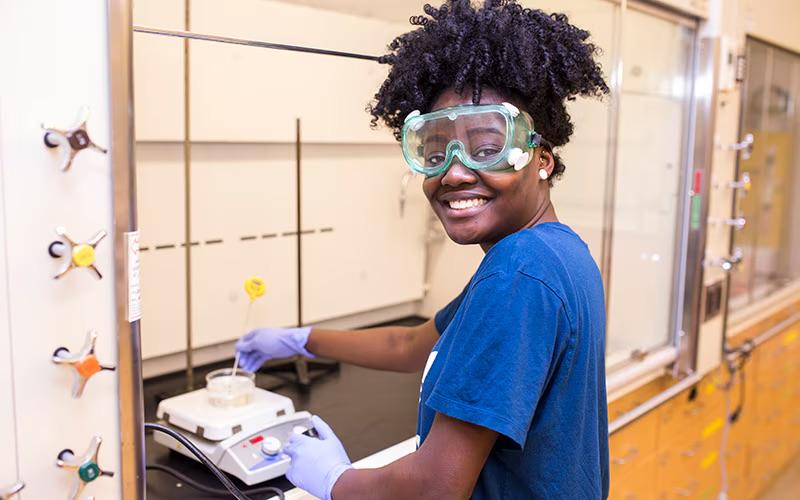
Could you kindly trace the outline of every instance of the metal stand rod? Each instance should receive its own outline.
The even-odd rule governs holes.
[[[134,32],[199,40],[271,49],[333,56],[364,60],[379,61],[379,57],[370,55],[316,48],[290,45],[222,36],[218,35],[196,33],[188,31],[188,26],[186,31],[162,29],[136,25],[132,27]]]

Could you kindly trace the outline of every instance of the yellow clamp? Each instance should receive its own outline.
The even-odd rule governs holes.
[[[264,281],[260,278],[252,276],[245,280],[244,284],[244,288],[249,297],[251,302],[255,301],[259,297],[263,296],[266,290],[266,285]]]
[[[72,260],[75,266],[80,267],[88,267],[95,263],[95,250],[91,245],[85,244],[75,245],[72,251]]]

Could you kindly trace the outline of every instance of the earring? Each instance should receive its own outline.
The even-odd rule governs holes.
[[[539,173],[539,177],[543,180],[547,180],[549,176],[549,175],[546,169],[544,168],[540,168],[538,172]]]

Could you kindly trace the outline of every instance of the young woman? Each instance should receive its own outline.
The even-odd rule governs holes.
[[[599,96],[608,91],[587,32],[569,24],[566,17],[528,9],[508,1],[490,0],[478,9],[467,0],[454,0],[410,20],[418,28],[395,39],[382,62],[392,66],[370,109],[374,124],[381,120],[394,130],[409,168],[425,176],[423,190],[450,238],[460,244],[480,244],[486,255],[463,292],[428,322],[418,327],[388,327],[357,331],[332,331],[314,328],[255,330],[237,343],[243,369],[257,370],[266,359],[292,355],[321,356],[372,368],[412,372],[424,369],[418,416],[418,450],[381,469],[355,470],[331,428],[316,416],[314,422],[321,439],[293,435],[284,451],[293,459],[287,478],[320,498],[487,498],[596,499],[608,495],[607,422],[604,365],[605,310],[601,277],[585,243],[569,227],[559,222],[549,195],[553,180],[566,170],[553,148],[567,143],[573,128],[564,103],[578,95]]]

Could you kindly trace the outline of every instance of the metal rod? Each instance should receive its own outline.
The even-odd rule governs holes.
[[[184,230],[186,306],[186,386],[188,391],[194,390],[193,351],[192,296],[191,253],[192,255],[191,234],[191,118],[190,108],[191,104],[190,93],[190,54],[189,39],[185,38],[183,46],[183,53],[184,111],[183,115],[184,121],[183,155],[184,171]],[[185,0],[184,19],[184,26],[187,32],[190,28],[190,6],[191,0]]]
[[[117,370],[119,394],[119,416],[121,487],[121,498],[125,500],[139,500],[145,497],[145,450],[140,321],[128,316],[129,287],[127,270],[129,265],[126,233],[137,231],[136,188],[134,144],[132,37],[132,0],[108,0],[107,5],[110,100],[110,137],[109,160],[112,170],[114,236],[115,308],[117,345],[118,349]]]
[[[696,374],[692,374],[681,381],[622,415],[608,424],[608,434],[610,435],[666,402],[700,381],[701,377]]]
[[[753,341],[755,346],[759,346],[769,340],[797,322],[800,322],[800,312],[797,312],[788,318],[782,321],[765,332],[757,336]]]
[[[301,123],[300,118],[296,118],[296,211],[297,245],[297,291],[297,308],[298,326],[303,326],[302,293],[302,220],[301,216],[302,212],[302,199],[301,178],[302,174],[301,165]]]
[[[614,221],[615,217],[615,200],[619,139],[621,98],[623,79],[623,63],[622,58],[625,15],[627,8],[627,0],[621,0],[619,7],[619,12],[616,18],[620,24],[615,31],[613,44],[614,50],[612,57],[614,70],[611,85],[611,94],[610,111],[608,117],[608,143],[603,211],[603,226],[601,246],[601,260],[600,265],[606,297],[606,314],[609,315],[611,299],[611,287]]]
[[[205,34],[190,32],[187,24],[186,31],[163,29],[137,25],[132,27],[134,32],[191,39],[255,47],[297,52],[343,57],[362,60],[379,61],[380,57],[363,54],[332,50],[283,44],[268,42],[236,38],[210,34]]]
[[[634,363],[629,366],[611,373],[606,379],[606,387],[607,393],[613,393],[646,375],[660,368],[664,368],[675,361],[678,355],[678,350],[672,346],[668,346],[648,355],[642,360]]]

